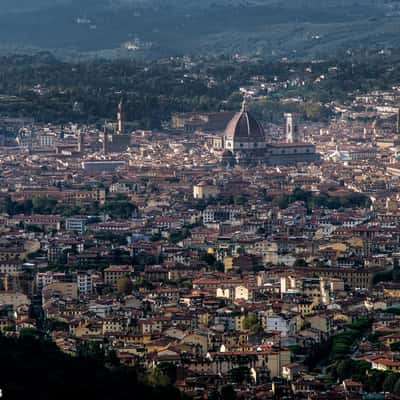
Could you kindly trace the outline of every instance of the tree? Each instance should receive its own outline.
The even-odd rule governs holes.
[[[274,198],[271,205],[279,207],[280,209],[284,209],[288,208],[289,204],[289,200],[288,196],[284,195],[280,195],[280,196]]]
[[[312,197],[312,193],[308,191],[306,191],[300,188],[295,188],[292,193],[292,197],[294,201],[302,201],[307,202]]]
[[[105,212],[110,214],[113,218],[126,219],[127,219],[131,218],[133,213],[137,210],[137,206],[127,200],[118,200],[114,201],[110,201],[105,203],[104,210]]]
[[[24,399],[39,399],[43,400],[58,399],[77,399],[81,398],[103,400],[116,399],[121,400],[144,399],[148,400],[171,399],[182,400],[183,396],[174,387],[150,387],[139,382],[135,369],[122,366],[115,368],[107,368],[98,360],[88,357],[71,357],[60,351],[53,341],[43,339],[39,340],[32,336],[26,336],[18,338],[10,338],[0,335],[0,351],[1,357],[0,370],[1,382],[7,393],[6,397],[11,400]],[[43,383],[32,392],[32,388],[39,380]]]
[[[159,368],[152,368],[148,374],[146,379],[148,384],[152,386],[168,386],[170,383],[168,376],[163,373]]]
[[[236,398],[236,394],[232,385],[226,385],[221,388],[221,396],[223,400],[235,400]]]
[[[175,244],[185,239],[189,236],[189,232],[186,228],[185,230],[178,232],[174,232],[170,234],[170,241]]]
[[[57,199],[49,197],[38,196],[34,196],[32,199],[32,205],[33,209],[31,210],[35,213],[40,214],[49,214],[53,213],[53,211],[57,204]]]
[[[365,361],[353,361],[353,368],[352,379],[359,382],[364,382],[368,372],[371,370],[371,365],[369,362]]]
[[[239,366],[241,367],[234,368],[229,372],[231,377],[232,381],[239,384],[250,381],[250,370],[248,367],[244,366]]]
[[[399,379],[399,374],[390,373],[385,379],[383,383],[383,391],[386,392],[393,392],[394,388],[396,384]]]
[[[294,264],[295,267],[306,267],[308,266],[307,262],[303,259],[296,259],[295,263]]]
[[[392,343],[390,346],[390,350],[394,352],[399,352],[400,350],[400,342],[394,342],[396,343]]]
[[[120,364],[117,354],[115,350],[109,350],[105,355],[105,356],[104,360],[106,364],[113,366],[119,366]]]
[[[208,265],[214,270],[222,272],[224,271],[224,267],[223,263],[217,260],[214,254],[208,253],[209,252],[205,253],[201,256],[201,261],[205,262]]]
[[[338,363],[336,367],[336,372],[339,379],[342,380],[347,379],[351,377],[353,372],[353,363],[351,359],[346,359],[339,362]]]
[[[395,282],[400,282],[400,272],[399,263],[398,259],[394,258],[393,261],[393,270],[392,268],[393,273],[392,274],[394,283]]]
[[[77,350],[79,357],[86,358],[94,359],[100,363],[103,363],[105,358],[105,352],[103,343],[90,341],[83,341],[78,344],[77,349]]]
[[[133,290],[133,285],[132,280],[128,277],[124,277],[120,279],[119,279],[117,283],[117,288],[118,292],[126,295],[131,294]]]
[[[220,400],[221,398],[220,393],[216,390],[214,389],[210,391],[208,395],[208,400]]]
[[[159,241],[162,239],[162,236],[160,232],[156,232],[158,233],[153,233],[150,238],[150,241],[154,242]]]
[[[208,253],[206,253],[201,256],[201,260],[208,264],[209,266],[213,266],[214,265],[216,261],[216,257],[212,254]]]
[[[37,333],[37,329],[35,328],[24,328],[20,330],[20,336],[23,337],[27,337],[25,336],[31,337],[36,335]]]
[[[59,320],[51,318],[47,319],[46,320],[46,326],[49,331],[68,331],[69,329],[69,324],[66,322]]]
[[[400,377],[396,382],[396,383],[393,388],[393,393],[397,394],[398,396],[400,393]]]
[[[260,329],[260,324],[258,320],[257,315],[253,313],[250,313],[244,318],[243,323],[243,328],[246,329],[256,332]]]
[[[26,231],[30,232],[41,233],[43,232],[43,230],[40,226],[34,225],[28,225],[25,227]]]
[[[372,370],[369,375],[369,379],[367,380],[365,384],[366,386],[366,390],[370,392],[378,392],[382,391],[383,383],[385,379],[386,375],[384,371]]]
[[[161,362],[158,364],[158,368],[168,379],[169,384],[173,384],[176,382],[177,376],[177,367],[175,363],[171,362]]]

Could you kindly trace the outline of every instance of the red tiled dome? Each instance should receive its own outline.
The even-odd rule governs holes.
[[[263,128],[261,125],[248,111],[245,103],[244,103],[241,111],[235,114],[231,121],[228,124],[225,131],[225,135],[227,140],[233,140],[245,142],[261,142],[265,140],[265,133]]]

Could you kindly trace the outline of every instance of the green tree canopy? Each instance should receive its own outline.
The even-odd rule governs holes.
[[[244,318],[243,323],[243,328],[246,329],[256,332],[261,328],[261,326],[258,320],[257,315],[253,313],[250,313]]]

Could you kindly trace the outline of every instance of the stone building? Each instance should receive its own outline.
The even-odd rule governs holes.
[[[227,166],[232,166],[232,164],[249,165],[265,164],[274,166],[279,165],[289,165],[299,163],[311,163],[318,162],[320,158],[316,151],[315,145],[310,143],[302,143],[299,141],[300,135],[298,126],[294,116],[286,116],[287,124],[287,142],[281,143],[273,143],[268,139],[262,126],[248,110],[246,101],[244,101],[240,112],[236,113],[228,124],[222,137],[222,142],[223,154],[220,161]]]

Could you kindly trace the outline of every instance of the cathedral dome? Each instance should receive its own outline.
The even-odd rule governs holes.
[[[259,122],[248,112],[245,100],[243,103],[242,110],[234,115],[234,116],[228,124],[225,131],[225,136],[227,140],[233,140],[243,142],[261,142],[265,141],[265,133],[263,128]]]

